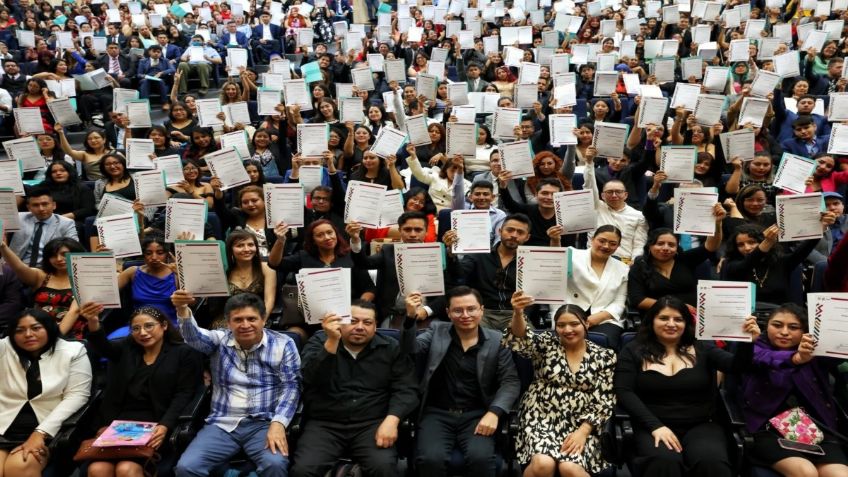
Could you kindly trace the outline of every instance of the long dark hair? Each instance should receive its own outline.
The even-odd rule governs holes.
[[[733,260],[741,260],[744,258],[737,248],[736,241],[739,235],[746,235],[754,239],[758,242],[762,242],[764,239],[763,227],[757,224],[744,224],[736,227],[725,242],[726,245],[725,256],[728,261]],[[779,244],[775,244],[765,255],[765,261],[770,264],[774,263],[778,258],[781,248]]]
[[[134,310],[130,316],[128,322],[131,326],[132,320],[139,315],[148,315],[159,323],[164,329],[164,341],[173,344],[182,343],[183,340],[180,334],[164,313],[159,308],[148,305],[144,305]],[[133,344],[137,346],[139,345],[132,339]]]
[[[317,245],[313,238],[314,229],[322,225],[330,225],[335,233],[337,242],[334,251],[335,257],[341,257],[350,253],[350,248],[348,242],[345,240],[340,231],[331,221],[325,219],[321,219],[311,223],[304,232],[304,240],[303,247],[306,252],[310,255],[317,258],[319,253]]]
[[[50,240],[45,245],[42,252],[41,270],[48,274],[55,274],[57,271],[50,263],[49,259],[54,256],[64,247],[68,249],[68,253],[83,253],[85,250],[81,243],[74,239],[62,237]]]
[[[21,311],[14,319],[9,321],[6,330],[6,336],[8,336],[12,347],[19,356],[25,359],[30,359],[30,355],[15,342],[14,336],[20,321],[27,316],[33,317],[38,323],[44,327],[47,333],[48,339],[46,346],[41,350],[39,354],[49,351],[53,351],[61,333],[58,324],[55,319],[42,309],[34,308],[28,308]]]
[[[230,266],[227,274],[229,279],[235,270],[236,259],[233,252],[233,248],[236,242],[246,240],[253,241],[256,251],[251,261],[251,273],[254,279],[258,278],[263,279],[264,277],[262,269],[258,240],[254,234],[245,230],[233,230],[228,236],[225,245],[225,249],[228,262]]]
[[[678,247],[677,251],[678,255],[682,250],[680,246],[679,239],[672,229],[667,227],[662,227],[651,230],[649,233],[645,244],[643,247],[643,252],[642,256],[646,264],[653,267],[653,257],[650,252],[650,248],[655,245],[660,237],[664,235],[672,235],[678,243]]]
[[[106,181],[111,183],[113,179],[107,172],[105,163],[108,158],[113,158],[117,160],[122,164],[123,168],[123,174],[119,180],[125,180],[131,177],[129,172],[127,166],[126,158],[122,155],[117,153],[109,153],[102,156],[98,164],[98,168],[101,174]]]
[[[642,321],[635,340],[639,344],[638,353],[644,362],[651,363],[661,363],[666,356],[666,347],[658,341],[654,328],[654,320],[664,308],[670,308],[681,314],[684,322],[684,329],[676,350],[679,356],[694,365],[695,357],[688,349],[696,343],[693,317],[685,303],[681,300],[671,295],[667,295],[657,300],[646,313],[645,317]]]
[[[54,161],[47,166],[47,168],[44,180],[41,185],[48,187],[54,190],[59,189],[67,189],[65,188],[75,189],[78,183],[78,178],[76,169],[70,164],[63,160],[58,161]],[[59,183],[54,181],[52,174],[54,167],[62,167],[68,174],[68,180],[64,183]]]

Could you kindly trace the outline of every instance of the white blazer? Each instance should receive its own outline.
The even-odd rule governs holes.
[[[45,353],[39,363],[43,392],[30,402],[39,423],[37,429],[53,436],[57,434],[65,420],[87,403],[91,392],[92,372],[90,363],[85,347],[80,343],[58,339],[54,351]],[[10,336],[0,340],[0,375],[4,376],[0,384],[0,434],[4,434],[27,401],[27,389],[26,372],[10,341]]]
[[[627,294],[627,284],[629,268],[626,264],[614,258],[609,258],[600,278],[591,267],[591,254],[590,250],[575,249],[570,247],[572,268],[567,287],[567,301],[593,313],[606,311],[612,315],[613,319],[609,322],[623,327],[622,317],[625,311],[625,302]]]

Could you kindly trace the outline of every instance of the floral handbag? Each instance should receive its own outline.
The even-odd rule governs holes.
[[[816,445],[823,441],[824,436],[822,432],[809,415],[800,407],[795,407],[777,415],[769,420],[772,427],[782,436],[786,439],[791,441],[809,445]]]

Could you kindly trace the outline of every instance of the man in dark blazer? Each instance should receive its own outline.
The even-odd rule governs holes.
[[[269,63],[271,54],[281,54],[282,51],[280,39],[282,34],[282,30],[280,26],[270,22],[271,16],[269,12],[262,12],[260,16],[260,23],[253,28],[251,40],[258,63]]]
[[[120,32],[120,24],[115,24],[111,23],[107,25],[107,43],[117,43],[121,48],[125,47],[127,42],[127,38]]]
[[[400,293],[396,268],[394,248],[393,244],[384,244],[378,252],[367,256],[365,255],[360,237],[361,226],[354,223],[346,225],[346,231],[350,237],[350,243],[353,252],[352,256],[355,266],[372,270],[377,270],[377,277],[376,284],[378,292],[375,300],[381,320],[388,320],[391,327],[400,328],[404,314],[404,298]],[[402,243],[422,243],[427,232],[428,226],[427,216],[420,212],[407,212],[398,217],[398,226]],[[417,318],[423,327],[442,308],[438,304],[441,300],[431,297],[426,304],[419,309]]]
[[[175,67],[179,60],[183,52],[179,46],[169,43],[169,39],[166,33],[162,32],[162,33],[157,34],[157,40],[162,52],[162,58],[166,60]]]
[[[135,62],[127,55],[121,54],[120,47],[117,43],[108,43],[107,48],[106,55],[101,56],[97,61],[97,67],[101,68],[116,80],[122,88],[132,88],[132,83],[131,78],[135,77]]]
[[[247,35],[237,30],[237,25],[235,21],[229,21],[226,26],[226,32],[221,35],[217,46],[222,55],[225,56],[228,47],[234,47],[247,49],[249,48]]]
[[[461,57],[457,57],[456,60],[457,65],[456,65],[460,81],[466,81],[467,83],[468,92],[484,92],[489,83],[480,77],[482,70],[481,65],[476,62],[470,62],[466,65],[464,61]]]
[[[809,158],[811,158],[822,152],[826,152],[828,147],[830,136],[816,136],[816,125],[812,118],[808,115],[804,115],[795,120],[792,124],[793,132],[793,137],[785,140],[780,143],[785,152]]]
[[[149,98],[150,88],[158,88],[161,100],[163,104],[168,102],[170,88],[169,83],[176,70],[173,64],[162,58],[162,48],[158,45],[153,45],[148,50],[148,57],[140,60],[138,64],[137,72],[137,76],[139,83],[139,96],[143,99]],[[149,79],[149,77],[157,78],[160,80]]]
[[[465,468],[462,474],[469,477],[489,477],[495,475],[495,433],[499,424],[512,408],[519,396],[520,384],[510,350],[501,345],[502,332],[478,326],[484,312],[480,293],[466,286],[458,286],[446,293],[447,310],[451,323],[435,322],[420,335],[415,332],[416,314],[422,303],[422,297],[417,293],[408,294],[405,303],[407,316],[402,333],[402,349],[416,355],[426,356],[426,367],[420,380],[421,412],[417,442],[416,461],[420,475],[434,476],[447,475],[446,466],[455,447],[463,451]]]

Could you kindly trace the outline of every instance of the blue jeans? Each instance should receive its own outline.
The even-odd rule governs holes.
[[[266,421],[244,418],[233,432],[228,433],[216,425],[208,424],[203,427],[181,457],[176,467],[175,472],[177,477],[207,477],[213,469],[227,463],[230,459],[243,449],[247,455],[257,468],[257,474],[263,477],[288,477],[289,458],[278,453],[274,454],[265,447],[266,436],[271,422]]]
[[[151,87],[155,88],[159,87],[159,93],[163,104],[169,101],[170,88],[165,80],[166,78],[162,77],[163,81],[156,81],[143,78],[140,80],[139,87],[139,97],[143,99],[149,98],[149,95]]]

